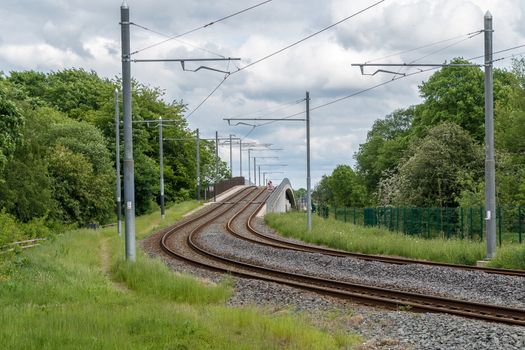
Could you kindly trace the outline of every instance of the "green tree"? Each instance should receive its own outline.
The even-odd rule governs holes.
[[[463,127],[477,142],[483,142],[485,133],[484,128],[484,73],[479,67],[444,67],[419,86],[420,94],[425,101],[417,106],[413,126],[413,132],[418,137],[424,137],[429,129],[444,122],[451,122]],[[506,99],[509,86],[512,82],[512,74],[503,70],[494,69],[494,99],[496,104]],[[467,60],[457,58],[450,62],[456,64],[470,64]]]
[[[361,176],[369,194],[374,193],[381,178],[387,173],[396,167],[408,146],[410,129],[414,115],[414,108],[410,108],[405,110],[398,110],[386,116],[385,119],[380,119],[373,123],[372,129],[368,133],[366,142],[360,145],[359,150],[355,156],[357,163],[357,172]]]
[[[320,181],[316,184],[312,193],[312,200],[319,205],[325,205],[333,203],[333,199],[332,188],[330,184],[331,179],[330,176],[323,175]]]
[[[20,138],[20,130],[23,124],[23,118],[15,104],[10,100],[8,98],[5,85],[0,83],[0,170],[3,169],[9,158],[13,153]]]
[[[365,187],[360,183],[358,178],[351,167],[347,165],[338,165],[331,174],[329,184],[333,198],[333,202],[336,206],[355,207],[359,207],[365,204]]]
[[[381,198],[386,198],[391,202],[386,204],[429,207],[434,206],[444,207],[457,205],[457,199],[463,190],[462,181],[465,171],[474,174],[474,181],[478,181],[483,173],[483,154],[482,149],[467,132],[456,124],[447,122],[430,129],[427,136],[411,145],[406,157],[399,165],[398,171],[382,182],[380,194]]]
[[[85,225],[92,222],[105,222],[109,215],[110,209],[113,205],[111,196],[112,192],[108,190],[106,179],[95,174],[92,165],[89,160],[82,155],[74,152],[59,144],[50,150],[49,161],[49,171],[52,177],[52,182],[53,194],[57,202],[61,204],[57,212],[57,219],[63,222],[70,223],[77,223],[81,225]]]

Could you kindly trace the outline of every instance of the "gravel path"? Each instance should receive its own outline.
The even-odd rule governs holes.
[[[235,278],[235,292],[227,304],[237,307],[251,305],[264,307],[271,312],[301,312],[309,317],[313,323],[323,328],[333,324],[363,336],[365,343],[357,349],[379,349],[525,349],[525,327],[519,327],[466,319],[460,317],[437,314],[418,314],[402,311],[387,311],[348,303],[339,299],[320,296],[316,294],[269,282]],[[409,277],[414,290],[423,290],[436,294],[448,294],[493,303],[503,303],[507,305],[525,305],[525,288],[523,279],[462,271],[458,272],[441,268],[422,266],[400,266],[371,262],[365,262],[350,258],[326,257],[318,254],[304,253],[287,255],[294,252],[263,248],[250,247],[249,243],[232,238],[214,224],[209,230],[205,231],[203,242],[214,250],[240,256],[250,261],[262,256],[272,264],[280,263],[299,269],[312,269],[318,273],[327,273],[352,279],[358,279],[363,283],[373,283],[377,279],[388,279],[389,283],[405,283]],[[152,256],[162,258],[173,271],[188,273],[208,281],[218,282],[224,276],[166,257],[161,251],[158,244],[160,232],[141,242],[142,247]],[[300,264],[292,263],[297,259],[303,259]],[[442,282],[435,282],[438,277]]]

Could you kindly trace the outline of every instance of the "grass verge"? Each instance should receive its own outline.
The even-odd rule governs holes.
[[[306,214],[296,212],[283,214],[272,213],[265,215],[265,222],[284,236],[296,238],[307,242],[344,250],[354,252],[395,256],[448,263],[474,265],[478,260],[482,260],[485,256],[485,243],[456,239],[433,239],[429,240],[410,236],[376,227],[369,228],[331,219],[325,219],[313,216],[313,228],[311,232],[306,231]],[[506,244],[498,248],[497,258],[490,262],[490,266],[517,269],[525,269],[525,245]]]
[[[224,306],[224,302],[232,292],[228,281],[212,286],[201,283],[190,277],[174,274],[163,264],[149,258],[138,249],[136,264],[124,262],[123,239],[116,236],[116,227],[101,230],[77,230],[55,237],[43,245],[32,250],[0,258],[4,261],[0,266],[0,343],[4,349],[272,349],[280,348],[297,349],[328,349],[347,348],[360,340],[350,335],[333,334],[316,328],[299,316],[284,315],[274,316],[253,308],[229,308]],[[169,223],[198,204],[189,202],[174,206],[167,211],[167,219],[162,222],[158,213],[136,218],[137,240]]]

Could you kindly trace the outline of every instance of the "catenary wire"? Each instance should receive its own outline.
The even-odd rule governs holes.
[[[214,89],[197,105],[186,117],[186,119],[190,119],[188,118],[193,114],[210,98],[220,87],[227,79],[230,75],[228,74],[227,73],[224,77]]]
[[[451,38],[443,40],[422,46],[421,47],[403,51],[402,53],[412,52],[420,49],[429,47],[461,38],[462,39],[437,50],[411,61],[410,63],[413,63],[437,53],[453,46],[457,45],[478,35],[484,31],[480,30]],[[410,76],[438,68],[432,68],[430,69],[422,70],[405,75],[397,78],[395,76],[394,78],[366,89],[333,101],[323,105],[317,106],[310,109],[313,110],[318,109],[323,107],[355,96],[379,87],[405,76]],[[280,119],[287,119],[304,114],[306,111],[295,113],[282,118]],[[278,121],[269,121],[257,125],[254,127],[259,127],[269,125]],[[397,53],[388,56],[384,56],[383,58],[392,57],[401,53]],[[509,49],[500,51],[503,52],[508,51]],[[305,100],[302,98],[301,102]],[[515,48],[522,47],[519,46]]]
[[[458,45],[466,41],[471,39],[480,34],[481,34],[482,31],[478,32],[476,32],[472,35],[450,44],[440,48],[422,56],[408,62],[410,64],[417,63],[415,62],[421,61],[421,60],[436,54],[450,48],[451,47]],[[400,74],[404,67],[400,67],[397,73]],[[407,66],[407,70],[409,69]]]
[[[264,112],[265,114],[283,110],[300,103],[305,100],[303,99],[297,99],[295,100],[286,102],[279,104],[276,106],[266,108],[241,115],[238,115],[231,118],[242,118],[247,117],[252,115],[256,115]]]
[[[381,0],[344,18],[339,21],[328,26],[295,42],[269,54],[245,66],[240,67],[235,71],[228,75],[206,96],[204,100],[195,107],[186,117],[187,119],[193,114],[213,95],[229,76],[242,71],[276,55],[311,38],[348,20],[388,0]]]
[[[203,51],[211,54],[221,58],[225,58],[225,56],[210,50],[191,43],[177,38],[173,38],[170,40],[174,40],[179,42],[185,45],[190,46]],[[149,28],[136,23],[130,23],[133,25],[144,30],[149,31],[160,36],[170,38],[170,36],[166,34],[153,30]],[[140,50],[132,53],[131,55],[132,55],[141,51]]]
[[[272,1],[273,0],[267,0],[262,2],[261,2],[236,12],[203,25],[187,31],[176,35],[170,36],[166,39],[151,45],[145,47],[131,53],[131,55],[138,53],[157,46],[180,37],[184,36],[203,29],[233,17],[263,5]],[[157,34],[161,34],[158,31]]]
[[[411,73],[392,79],[390,79],[356,92],[328,102],[314,107],[309,110],[312,111],[328,106],[341,101],[364,93],[380,87],[395,81],[415,75],[423,73],[434,70],[440,69],[442,67],[431,67],[431,68],[420,70],[416,72]],[[506,52],[520,48],[525,47],[525,44],[514,47],[493,52],[495,54]],[[297,113],[285,117],[282,119],[287,119],[304,114],[306,112],[305,111]],[[478,56],[467,59],[469,61],[470,61],[484,57],[484,56]]]
[[[398,52],[381,57],[369,60],[364,63],[369,63],[388,58],[400,55],[406,53],[417,51],[426,48],[438,45],[447,42],[462,38],[466,36],[470,38],[482,33],[483,31],[484,30],[481,30],[457,36],[451,38],[445,39],[431,43],[418,47]]]
[[[274,52],[267,55],[247,65],[240,68],[236,71],[231,74],[237,73],[274,56],[284,51],[305,41],[319,34],[340,24],[368,10],[373,8],[386,1],[387,0],[381,0],[344,18],[307,36]]]

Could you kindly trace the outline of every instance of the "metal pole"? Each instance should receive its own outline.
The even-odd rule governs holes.
[[[254,185],[257,186],[257,179],[256,175],[257,177],[256,170],[256,157],[253,157],[254,173]]]
[[[261,186],[261,173],[260,164],[258,167],[258,176],[259,186]]]
[[[201,189],[200,168],[200,144],[199,129],[196,129],[196,167],[197,187],[197,201],[201,202],[200,201],[201,197]]]
[[[114,96],[115,94],[115,117],[116,145],[116,202],[117,226],[118,236],[121,236],[122,232],[121,202],[121,189],[120,166],[120,127],[119,104],[118,89],[115,89]]]
[[[263,172],[263,183],[266,187],[266,174],[267,173]]]
[[[233,167],[232,163],[233,165],[232,150],[232,134],[229,135],[230,147],[230,167],[231,177],[233,177]]]
[[[163,163],[163,137],[162,128],[163,130],[162,121],[162,117],[159,117],[159,156],[160,162],[159,160],[160,174],[160,200],[161,218],[164,219],[165,217],[164,196],[164,184]]]
[[[251,185],[251,177],[250,160],[250,156],[251,158],[250,153],[251,149],[248,149],[248,174],[249,178],[248,185]]]
[[[239,175],[240,177],[244,176],[242,174],[242,139],[239,139],[239,164],[240,170]]]
[[[307,185],[307,231],[311,231],[312,227],[311,208],[311,184],[310,161],[310,108],[309,104],[310,100],[309,93],[307,90],[306,95],[306,140],[307,146],[306,144],[307,158],[307,179],[306,177]]]
[[[485,162],[486,202],[486,218],[487,253],[486,258],[491,259],[495,256],[496,252],[496,194],[495,171],[494,148],[494,120],[493,97],[493,65],[492,61],[493,53],[493,21],[491,13],[488,10],[484,17],[485,69],[485,148],[486,158]]]
[[[214,186],[214,202],[216,202],[216,184],[218,177],[218,131],[216,131],[215,140],[215,167]]]
[[[122,53],[122,81],[123,103],[123,119],[124,141],[124,195],[126,203],[125,208],[125,235],[126,259],[133,262],[136,260],[135,233],[135,204],[134,181],[134,165],[133,154],[132,131],[132,107],[130,53],[130,19],[129,8],[125,0],[121,6],[121,31]]]

